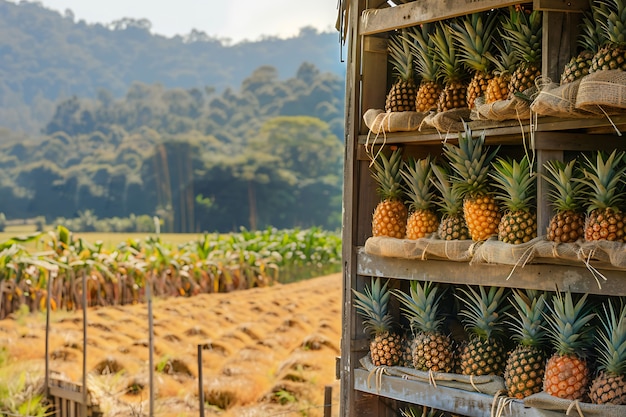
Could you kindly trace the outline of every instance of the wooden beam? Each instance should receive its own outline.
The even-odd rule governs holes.
[[[589,0],[534,0],[533,4],[533,8],[538,10],[549,11],[574,12],[581,12],[585,10],[589,9]]]

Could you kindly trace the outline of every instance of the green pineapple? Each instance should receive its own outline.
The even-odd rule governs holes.
[[[581,31],[579,36],[578,43],[581,51],[566,64],[560,78],[561,85],[575,81],[583,77],[588,74],[593,63],[593,57],[598,52],[599,46],[605,42],[602,32],[601,25],[601,17],[599,13],[599,9],[607,6],[593,6],[593,4],[590,12],[584,12],[582,24],[580,26]]]
[[[557,160],[554,160],[545,162],[544,167],[547,173],[542,177],[552,186],[546,197],[553,208],[555,213],[550,220],[547,232],[547,239],[554,242],[561,243],[572,243],[583,237],[583,230],[585,219],[584,213],[582,211],[582,193],[584,184],[579,181],[578,170],[575,169],[576,160],[572,160],[566,164]]]
[[[589,369],[586,359],[586,353],[591,339],[590,335],[592,328],[589,323],[595,315],[589,312],[590,306],[586,301],[588,294],[584,294],[575,304],[570,291],[563,294],[557,292],[553,297],[553,305],[547,304],[549,312],[546,317],[549,338],[554,350],[554,354],[546,364],[543,391],[553,396],[571,400],[581,400],[586,393],[589,381]]]
[[[372,236],[385,236],[399,238],[404,238],[406,233],[406,226],[408,213],[403,201],[402,181],[402,177],[400,172],[403,164],[401,147],[394,150],[388,158],[382,151],[373,162],[372,176],[378,185],[377,192],[381,199],[380,203],[376,206],[372,220]]]
[[[467,240],[471,239],[467,225],[464,217],[462,208],[463,202],[462,196],[458,187],[454,187],[445,168],[436,164],[432,164],[432,170],[435,176],[431,179],[440,194],[439,201],[434,201],[440,208],[442,216],[437,232],[439,238],[445,240]]]
[[[475,100],[479,97],[484,96],[490,79],[494,77],[491,71],[493,62],[488,59],[488,54],[492,48],[497,20],[497,13],[493,12],[475,13],[468,16],[462,20],[452,23],[453,35],[458,44],[461,62],[469,69],[473,76],[467,88],[467,105],[470,109],[474,107]]]
[[[536,208],[534,203],[536,191],[535,175],[531,170],[530,163],[526,155],[519,161],[508,161],[499,157],[493,164],[494,172],[490,174],[495,181],[495,186],[500,190],[495,198],[501,201],[506,210],[502,217],[498,227],[498,239],[503,242],[514,244],[526,243],[537,236]]]
[[[381,285],[380,278],[374,278],[371,283],[371,287],[365,287],[364,292],[358,292],[353,290],[355,297],[355,306],[357,311],[363,318],[364,331],[368,332],[370,336],[370,354],[372,362],[375,366],[394,366],[398,365],[400,359],[402,342],[400,335],[393,330],[393,319],[388,310],[388,305],[391,293],[388,289],[388,281]]]
[[[448,372],[452,370],[453,363],[451,338],[442,332],[442,325],[444,318],[440,314],[439,308],[442,294],[438,294],[439,287],[429,282],[424,282],[422,286],[419,281],[410,281],[410,295],[398,290],[393,292],[403,305],[402,309],[414,333],[412,347],[414,368],[423,371]]]
[[[585,240],[590,241],[605,240],[623,242],[626,234],[624,216],[620,208],[624,203],[625,199],[621,185],[626,168],[624,161],[624,151],[619,153],[615,150],[605,159],[602,152],[596,152],[596,163],[593,162],[584,154],[585,163],[584,178],[578,180],[587,186],[585,193],[586,200],[590,202],[587,208],[588,216],[585,227]]]
[[[513,290],[513,304],[516,314],[506,313],[513,319],[509,323],[513,333],[512,337],[517,343],[517,347],[509,354],[504,373],[505,384],[509,397],[522,399],[528,396],[542,391],[545,368],[547,357],[544,345],[546,338],[545,321],[543,316],[545,308],[546,295],[533,290],[519,291],[521,290]]]
[[[401,172],[406,184],[405,189],[405,193],[409,200],[409,210],[410,214],[407,221],[406,234],[406,239],[417,239],[425,237],[436,231],[439,225],[439,221],[436,214],[433,209],[434,204],[433,200],[434,196],[431,179],[432,176],[431,157],[420,159],[409,158]]]
[[[604,41],[597,53],[593,56],[589,70],[589,73],[606,70],[626,70],[626,3],[622,0],[597,0],[591,3],[593,12],[597,14],[596,18],[600,25],[599,37],[600,41]]]
[[[454,109],[467,107],[467,86],[465,82],[465,74],[462,68],[461,61],[454,40],[451,27],[445,23],[439,22],[433,35],[431,35],[435,48],[435,55],[436,63],[439,67],[444,84],[443,90],[439,98],[437,107],[438,111],[442,112]]]
[[[466,290],[461,289],[463,296],[456,294],[457,298],[466,306],[459,313],[462,318],[470,338],[464,346],[461,356],[461,369],[463,375],[502,375],[506,362],[505,348],[502,339],[502,314],[507,307],[502,305],[505,299],[505,287],[492,287],[487,290],[480,285],[477,293],[471,286]]]
[[[407,32],[405,28],[401,32],[389,38],[389,57],[392,63],[396,80],[392,86],[387,96],[386,101],[385,110],[389,112],[394,112],[415,111],[416,88],[413,71],[413,56],[411,52],[407,38]]]
[[[603,404],[626,405],[626,305],[622,299],[621,307],[616,314],[613,304],[609,301],[603,307],[604,313],[602,320],[602,331],[599,335],[600,343],[596,344],[596,350],[598,354],[599,373],[592,382],[590,392],[591,401],[596,404]]]
[[[520,63],[514,72],[512,73],[509,90],[510,98],[516,93],[525,91],[535,86],[535,79],[541,75],[542,22],[542,15],[540,11],[534,10],[529,14],[522,10],[516,10],[513,8],[509,8],[509,19],[505,20],[503,27],[504,30],[503,37],[511,42],[511,46],[517,54]]]
[[[442,86],[439,80],[438,66],[435,58],[435,46],[430,34],[434,25],[429,23],[413,27],[408,30],[408,35],[411,41],[410,46],[415,60],[417,72],[421,80],[416,96],[416,112],[427,112],[437,109],[437,105],[442,91]]]

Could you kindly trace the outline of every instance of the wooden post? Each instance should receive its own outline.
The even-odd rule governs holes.
[[[199,399],[200,417],[205,417],[204,404],[203,381],[203,373],[202,366],[203,362],[202,357],[202,345],[198,343],[197,347],[198,365],[198,377]]]
[[[82,404],[81,409],[82,417],[87,417],[88,388],[87,385],[87,273],[83,268],[82,273],[82,278],[83,292],[82,296],[83,312],[83,354],[82,373],[83,371],[82,380]]]
[[[154,404],[155,400],[154,385],[154,374],[155,370],[154,363],[154,340],[153,323],[152,300],[152,276],[149,274],[146,284],[146,292],[148,311],[149,329],[149,392],[150,390],[149,399],[149,417],[154,417]]]
[[[332,409],[332,386],[328,385],[326,387],[325,385],[324,398],[324,417],[331,417]]]

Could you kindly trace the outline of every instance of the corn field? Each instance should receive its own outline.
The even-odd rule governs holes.
[[[190,296],[202,293],[225,292],[308,278],[340,271],[341,262],[341,241],[339,235],[314,228],[303,230],[279,230],[245,231],[225,235],[205,234],[186,243],[174,246],[162,241],[158,235],[147,237],[143,240],[127,239],[112,249],[106,248],[99,242],[88,242],[81,238],[75,238],[67,228],[59,225],[54,231],[12,238],[0,243],[0,319],[26,306],[31,312],[46,309],[49,299],[51,308],[71,310],[83,307],[84,293],[88,306],[120,305],[144,302],[148,284],[155,297]]]

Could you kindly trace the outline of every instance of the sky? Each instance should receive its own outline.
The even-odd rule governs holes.
[[[222,0],[44,0],[38,0],[44,7],[63,13],[69,8],[74,14],[75,21],[84,20],[88,23],[101,23],[106,24],[124,17],[139,19],[148,19],[152,24],[151,32],[169,37],[189,34],[193,28],[202,31],[208,35],[220,39],[230,39],[231,43],[237,43],[243,40],[255,41],[264,36],[292,37],[298,34],[301,27],[312,26],[321,31],[334,30],[337,13],[337,0],[240,0],[234,1]]]

